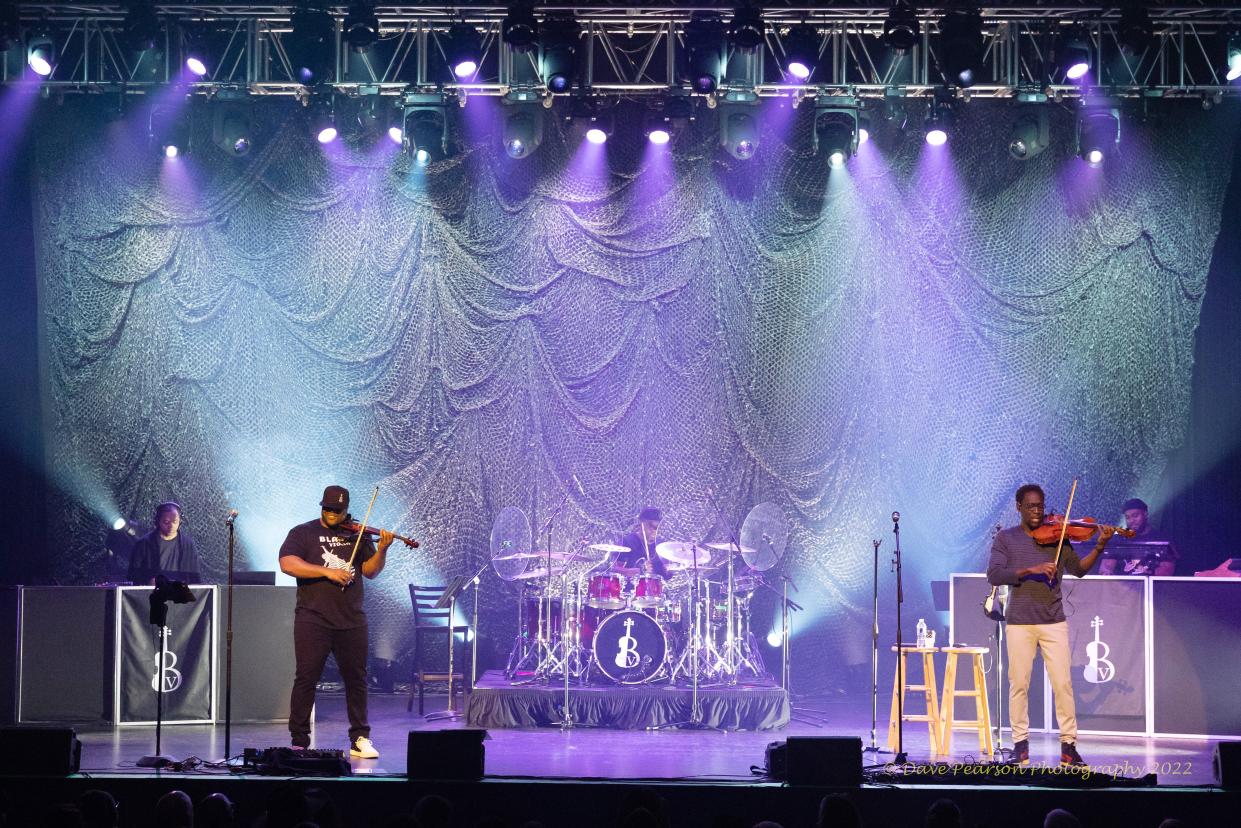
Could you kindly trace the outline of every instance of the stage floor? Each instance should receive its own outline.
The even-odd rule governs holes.
[[[750,767],[763,765],[766,744],[792,736],[855,736],[869,744],[870,717],[868,700],[836,698],[796,700],[788,727],[769,731],[622,730],[580,727],[565,731],[557,727],[488,730],[485,771],[489,778],[640,779],[722,781],[757,781]],[[1213,785],[1212,741],[1083,735],[1078,742],[1082,755],[1092,765],[1131,777],[1155,770],[1161,787]],[[371,735],[382,756],[376,760],[352,760],[355,774],[384,776],[405,774],[407,733],[411,730],[465,727],[465,721],[428,721],[406,710],[406,695],[371,694],[370,701]],[[134,764],[141,755],[153,752],[154,727],[144,726],[78,731],[83,744],[82,771],[92,773],[151,774]],[[223,725],[176,725],[164,728],[162,751],[176,759],[196,756],[208,761],[223,758]],[[313,745],[320,748],[347,748],[347,723],[342,694],[320,694]],[[235,756],[247,747],[286,746],[289,737],[283,723],[233,725],[230,750]],[[906,749],[912,761],[932,761],[925,724],[906,727]],[[1032,760],[1053,763],[1059,758],[1056,734],[1031,734]],[[958,731],[950,761],[976,761],[976,740],[970,732]],[[445,708],[444,696],[427,696],[427,713]],[[867,753],[865,764],[880,764],[892,757]],[[880,721],[881,740],[887,721]]]

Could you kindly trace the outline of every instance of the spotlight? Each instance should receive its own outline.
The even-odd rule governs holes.
[[[1121,47],[1129,55],[1142,56],[1154,44],[1154,30],[1147,8],[1141,5],[1129,5],[1122,8],[1118,28],[1118,40]]]
[[[1229,82],[1241,78],[1241,35],[1235,35],[1229,38],[1227,45],[1227,65],[1226,78]]]
[[[335,141],[339,135],[333,103],[328,99],[311,104],[309,113],[310,129],[311,133],[319,144],[326,145]]]
[[[373,2],[354,2],[350,6],[343,22],[343,35],[345,40],[355,52],[364,53],[379,40],[379,23]]]
[[[543,114],[545,109],[540,101],[526,102],[506,103],[503,126],[503,141],[506,153],[512,158],[517,159],[525,158],[535,151],[541,143],[543,135]]]
[[[755,153],[759,143],[757,109],[755,104],[723,103],[718,107],[720,120],[720,141],[728,153],[737,160],[749,160]]]
[[[533,4],[528,2],[518,2],[509,7],[508,12],[501,25],[501,33],[503,41],[516,53],[525,53],[534,49],[537,44],[539,33],[539,25],[533,14]]]
[[[292,32],[285,37],[287,53],[292,65],[296,80],[306,86],[325,81],[335,67],[336,27],[334,19],[320,0],[301,0],[291,15]]]
[[[420,167],[427,167],[430,163],[445,159],[449,154],[447,122],[447,108],[441,103],[406,106],[403,121],[403,135],[406,139],[406,149],[413,157],[416,164]]]
[[[840,169],[855,152],[859,143],[858,112],[856,106],[842,106],[832,103],[816,104],[813,138],[813,150],[816,155],[826,158],[829,168]]]
[[[779,647],[783,641],[783,633],[782,629],[777,627],[772,629],[766,636],[766,640],[769,646],[774,647]]]
[[[1077,120],[1077,154],[1092,167],[1099,167],[1114,154],[1119,144],[1120,134],[1119,111],[1111,108],[1083,108]]]
[[[888,15],[884,22],[882,39],[885,45],[896,54],[903,55],[909,52],[917,42],[920,32],[920,26],[914,6],[907,0],[897,0],[891,7]]]
[[[566,119],[572,132],[593,144],[600,145],[605,143],[614,131],[614,116],[610,110],[603,110],[591,99],[582,97],[574,100]]]
[[[792,27],[784,38],[784,56],[783,67],[785,72],[800,81],[806,81],[813,72],[818,62],[821,40],[818,30],[811,26],[802,24]]]
[[[581,34],[581,25],[570,16],[549,16],[544,21],[542,28],[543,76],[548,90],[553,93],[564,93],[569,91],[576,73],[577,53],[578,44]]]
[[[682,81],[689,83],[694,93],[709,94],[716,91],[724,68],[726,36],[724,23],[716,16],[696,12],[684,29],[685,45],[680,54]]]
[[[765,24],[762,18],[761,11],[756,7],[747,5],[736,9],[733,17],[728,26],[728,37],[734,48],[744,52],[753,52],[763,45],[765,41]]]
[[[56,58],[55,45],[50,35],[45,32],[38,32],[31,35],[27,42],[27,64],[37,74],[44,77],[50,76],[55,66]]]
[[[204,62],[200,58],[190,55],[186,60],[185,64],[187,69],[195,75],[199,77],[203,77],[207,74],[208,70]]]
[[[871,135],[871,118],[870,113],[864,110],[858,110],[858,124],[857,128],[858,144],[860,146],[868,142]]]
[[[124,529],[126,525],[126,520],[122,517],[117,517],[112,524],[112,529],[115,531],[120,531]]]
[[[478,70],[481,59],[481,45],[479,33],[473,26],[463,23],[456,23],[448,30],[446,53],[448,64],[455,77],[462,80],[473,76]]]
[[[206,57],[212,54],[218,61],[223,52],[228,48],[229,38],[222,32],[205,22],[186,22],[181,25],[180,30],[185,69],[199,78],[207,76],[211,68]]]
[[[1050,145],[1048,112],[1045,105],[1027,104],[1018,107],[1010,133],[1009,151],[1011,156],[1018,160],[1028,160],[1042,153]]]
[[[1079,24],[1071,27],[1061,34],[1057,51],[1057,61],[1058,67],[1069,80],[1078,80],[1085,76],[1091,67],[1091,53],[1089,32]]]
[[[252,143],[251,123],[247,105],[235,102],[221,102],[214,107],[212,128],[213,142],[228,155],[235,157],[243,156],[250,151]]]
[[[650,111],[646,117],[644,132],[647,138],[652,144],[665,145],[670,142],[676,129],[685,125],[692,119],[692,110],[689,100],[685,98],[670,98],[665,101],[661,109]]]
[[[151,110],[148,121],[148,139],[151,146],[167,159],[175,159],[189,152],[190,134],[188,113],[165,107],[156,107]]]
[[[944,70],[945,82],[968,88],[975,83],[983,68],[984,42],[982,32],[982,19],[978,9],[962,9],[946,12],[940,23],[941,64]]]
[[[936,98],[931,103],[924,125],[924,133],[927,144],[937,147],[945,144],[949,136],[949,130],[954,116],[950,105],[947,101]]]
[[[136,0],[130,7],[123,21],[120,36],[121,42],[126,49],[135,52],[140,52],[155,49],[162,31],[162,27],[154,8],[149,0]]]

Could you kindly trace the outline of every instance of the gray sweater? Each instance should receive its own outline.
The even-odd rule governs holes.
[[[1061,601],[1060,575],[1051,585],[1040,579],[1018,579],[1017,571],[1039,564],[1055,560],[1056,544],[1038,545],[1020,524],[1001,531],[994,538],[986,577],[992,585],[1011,585],[1010,596],[1006,611],[1007,623],[1019,625],[1048,624],[1066,621]],[[1067,540],[1061,553],[1059,575],[1065,572],[1081,577],[1087,574],[1079,558]]]

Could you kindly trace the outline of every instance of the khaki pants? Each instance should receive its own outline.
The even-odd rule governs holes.
[[[1077,733],[1074,698],[1070,670],[1071,657],[1067,621],[1052,624],[1032,625],[1009,625],[1006,630],[1010,694],[1010,722],[1014,743],[1027,739],[1029,726],[1028,691],[1036,651],[1041,650],[1054,698],[1056,715],[1060,728],[1061,742],[1075,744]]]

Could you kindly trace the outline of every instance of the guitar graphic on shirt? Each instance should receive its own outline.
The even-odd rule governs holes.
[[[351,576],[355,575],[353,566],[346,560],[338,556],[331,552],[326,548],[321,546],[321,552],[323,561],[323,565],[331,569],[339,569],[349,572]]]

